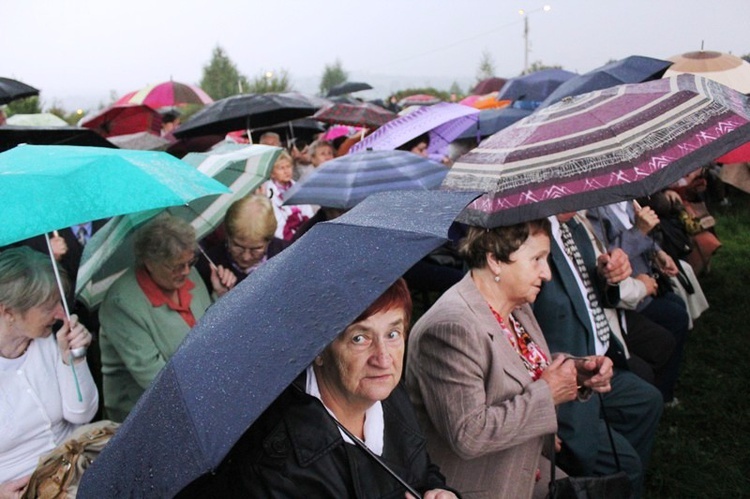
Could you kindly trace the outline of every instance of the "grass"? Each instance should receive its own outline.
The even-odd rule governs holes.
[[[677,394],[681,403],[677,407],[665,409],[646,482],[646,498],[725,498],[750,497],[750,363],[750,213],[750,195],[737,193],[731,197],[732,205],[726,208],[712,207],[711,212],[717,220],[716,232],[723,244],[712,260],[711,271],[699,279],[711,306],[696,322],[687,344]]]

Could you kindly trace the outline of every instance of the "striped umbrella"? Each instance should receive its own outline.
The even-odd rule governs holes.
[[[170,81],[149,85],[139,90],[128,93],[116,101],[114,105],[137,104],[143,104],[155,109],[163,107],[174,106],[182,104],[192,104],[205,105],[213,102],[213,99],[201,89],[199,87],[169,80]]]
[[[215,229],[222,220],[229,205],[238,199],[255,191],[268,177],[282,148],[260,145],[251,145],[242,148],[218,153],[190,153],[182,159],[202,173],[219,181],[230,189],[231,193],[197,199],[185,205],[167,208],[169,213],[189,221],[196,231],[199,240]],[[113,218],[98,231],[85,246],[76,282],[76,296],[91,309],[99,305],[110,285],[134,262],[131,239],[134,231],[164,210],[151,210]]]
[[[286,196],[284,205],[313,204],[333,208],[350,209],[370,195],[377,192],[401,190],[425,190],[437,188],[449,170],[443,165],[406,151],[393,150],[389,151],[367,151],[345,155],[327,162],[316,169],[308,176],[293,186]]]
[[[458,159],[443,182],[443,187],[449,189],[481,191],[487,193],[469,205],[459,218],[463,222],[486,227],[500,226],[649,195],[750,139],[750,109],[747,97],[727,87],[702,77],[687,74],[638,84],[626,84],[573,97],[539,110],[485,140],[476,148]]]

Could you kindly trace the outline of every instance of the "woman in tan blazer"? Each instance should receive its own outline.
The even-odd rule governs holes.
[[[545,219],[496,229],[470,227],[460,249],[471,270],[461,281],[448,290],[416,324],[408,343],[405,383],[427,437],[430,456],[441,468],[451,486],[459,490],[464,498],[530,498],[538,481],[541,452],[545,437],[557,431],[555,406],[576,399],[580,390],[608,391],[612,371],[611,360],[594,355],[584,360],[569,359],[563,355],[552,357],[530,308],[543,284],[551,275],[547,259],[550,249],[549,222]]]

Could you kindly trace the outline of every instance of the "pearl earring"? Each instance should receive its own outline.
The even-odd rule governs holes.
[[[500,277],[499,275],[495,275],[494,277],[494,281],[497,283],[501,282],[500,281]]]

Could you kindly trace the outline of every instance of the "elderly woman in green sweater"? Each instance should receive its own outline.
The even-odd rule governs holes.
[[[202,316],[212,302],[208,291],[195,268],[197,244],[194,230],[186,221],[167,215],[161,215],[139,230],[134,240],[135,267],[126,271],[109,289],[101,306],[99,315],[101,324],[100,334],[104,401],[106,417],[115,421],[122,421],[154,378],[175,352],[190,330]],[[221,296],[234,286],[236,278],[231,271],[220,266],[212,270],[211,281],[215,296]]]

